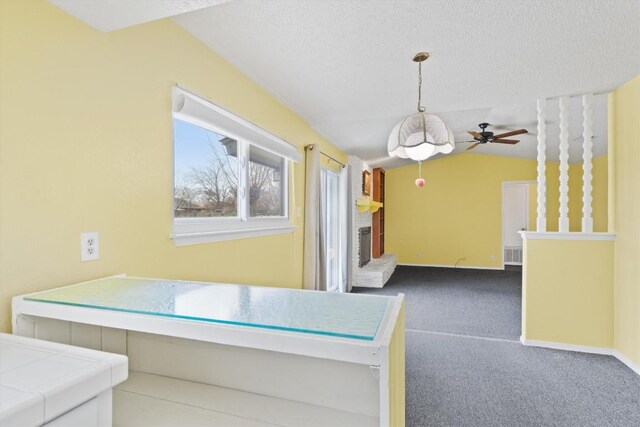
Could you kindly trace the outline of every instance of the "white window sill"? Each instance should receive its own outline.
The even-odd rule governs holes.
[[[249,238],[273,235],[291,233],[295,231],[296,225],[284,225],[235,229],[196,232],[192,233],[173,233],[171,236],[176,246],[182,246],[208,243]]]

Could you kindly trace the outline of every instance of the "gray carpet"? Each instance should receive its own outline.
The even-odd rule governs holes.
[[[407,426],[640,426],[640,377],[613,357],[528,347],[513,343],[409,332],[407,336]]]
[[[358,289],[353,291],[380,294],[406,293],[407,302],[407,426],[640,426],[640,377],[613,357],[521,346],[514,338],[520,334],[520,272],[399,267],[388,283],[382,290]]]
[[[433,331],[518,340],[521,333],[521,271],[505,271],[399,266],[383,289],[361,288],[354,288],[352,292],[394,295],[406,293],[406,328]]]

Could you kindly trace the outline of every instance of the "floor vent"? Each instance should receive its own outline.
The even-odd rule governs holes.
[[[522,247],[505,247],[504,254],[504,264],[516,264],[521,265],[523,261],[523,251]]]

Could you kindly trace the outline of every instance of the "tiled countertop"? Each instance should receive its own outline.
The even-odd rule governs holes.
[[[0,333],[0,425],[40,425],[47,422],[120,383],[128,377],[128,360],[125,356]]]

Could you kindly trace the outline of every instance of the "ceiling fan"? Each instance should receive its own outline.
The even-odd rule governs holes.
[[[507,132],[495,135],[492,131],[487,131],[486,128],[491,125],[488,123],[480,123],[479,126],[481,130],[480,132],[470,131],[466,131],[475,139],[466,142],[475,142],[465,150],[470,150],[475,148],[481,144],[485,144],[488,142],[493,143],[512,144],[517,144],[520,140],[508,139],[503,139],[507,137],[528,133],[527,129],[521,129]]]

